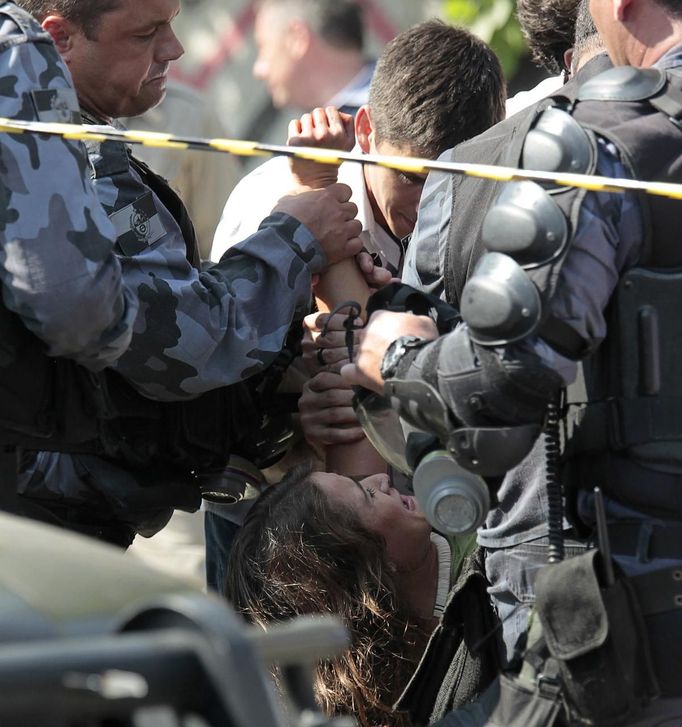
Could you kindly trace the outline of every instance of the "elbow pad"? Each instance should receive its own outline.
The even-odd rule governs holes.
[[[536,424],[541,425],[544,419],[547,405],[562,387],[563,382],[559,374],[545,366],[537,356],[517,347],[511,348],[502,354],[471,341],[466,330],[462,328],[442,353],[458,361],[457,373],[444,378],[441,372],[441,387],[445,390],[449,405],[458,420],[469,427]]]

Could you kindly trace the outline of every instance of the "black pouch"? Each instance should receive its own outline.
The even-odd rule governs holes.
[[[518,679],[504,674],[500,678],[500,689],[499,698],[492,713],[486,721],[486,727],[551,727],[555,725],[562,705],[558,692],[544,694],[541,688],[531,688]]]
[[[433,633],[417,670],[396,705],[396,710],[408,712],[413,725],[427,725],[443,717],[451,711],[474,701],[491,683],[500,670],[497,640],[493,637],[498,622],[489,600],[485,575],[483,551],[478,547],[465,560],[456,583],[449,596],[441,622]]]
[[[620,725],[637,714],[649,700],[658,696],[659,690],[654,674],[644,620],[631,581],[621,576],[611,585],[603,586],[599,574],[599,552],[594,550],[563,562],[545,567],[538,576],[536,583],[536,608],[548,650],[558,663],[564,698],[572,720],[602,727]]]

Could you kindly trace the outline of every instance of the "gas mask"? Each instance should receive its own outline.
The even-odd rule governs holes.
[[[410,478],[416,499],[430,524],[445,535],[461,535],[473,532],[482,525],[495,498],[495,492],[502,476],[526,455],[538,435],[540,429],[536,425],[504,428],[467,428],[455,421],[438,391],[426,382],[388,379],[383,395],[357,387],[353,404],[355,412],[369,440],[385,460],[396,470]],[[369,298],[368,315],[379,309],[411,312],[432,317],[441,333],[448,333],[460,320],[457,310],[434,296],[422,293],[406,285],[392,284]]]

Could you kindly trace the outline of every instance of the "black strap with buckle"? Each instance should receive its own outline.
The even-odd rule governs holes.
[[[609,523],[608,530],[611,548],[614,555],[637,557],[639,561],[645,563],[655,559],[678,559],[682,562],[682,524],[664,525],[658,525],[645,521],[623,521]]]

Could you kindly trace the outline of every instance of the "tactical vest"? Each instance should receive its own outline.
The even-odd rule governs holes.
[[[481,229],[485,216],[505,186],[506,183],[453,175],[452,208],[446,249],[444,273],[446,300],[457,308],[460,304],[462,291],[473,270],[486,249],[481,239]],[[473,139],[457,146],[453,150],[451,161],[487,164],[519,168],[522,164],[522,152],[527,135],[545,108],[552,104],[551,100],[543,100],[505,120]],[[607,56],[603,55],[592,60],[572,79],[562,88],[561,95],[572,95],[582,83],[612,66]]]
[[[289,414],[295,407],[287,397],[277,397],[275,392],[295,352],[301,336],[297,329],[289,337],[282,353],[266,371],[242,382],[208,392],[191,401],[175,402],[157,402],[142,396],[116,372],[110,370],[94,373],[70,360],[46,356],[44,344],[24,327],[19,318],[5,307],[0,297],[0,447],[19,447],[24,449],[94,454],[112,459],[129,468],[153,468],[159,475],[164,471],[184,472],[188,475],[222,470],[231,454],[238,454],[261,468],[270,466],[285,453],[291,435]],[[167,182],[130,156],[129,162],[172,214],[182,230],[187,246],[187,258],[195,267],[200,263],[194,228],[183,204]]]
[[[636,267],[623,274],[608,311],[608,336],[598,350],[583,362],[578,380],[567,391],[566,485],[574,489],[601,486],[611,497],[648,514],[678,518],[682,515],[680,488],[682,484],[682,379],[679,374],[678,356],[682,348],[682,331],[679,325],[679,304],[682,294],[682,248],[679,235],[680,201],[642,194],[639,198],[644,232],[642,255]],[[578,93],[572,116],[583,126],[615,144],[631,177],[642,180],[682,183],[682,69],[666,72],[619,68],[584,85]]]
[[[568,388],[565,414],[565,484],[572,490],[600,485],[610,496],[644,512],[679,517],[682,512],[679,495],[682,475],[682,420],[679,415],[682,391],[675,353],[682,340],[675,309],[682,290],[682,247],[677,239],[676,223],[682,211],[679,201],[638,194],[644,230],[643,249],[638,265],[624,274],[607,310],[608,336],[596,352],[564,323],[544,316],[535,332],[563,355],[582,361],[577,382]],[[540,154],[529,164],[527,140],[541,125],[544,112],[553,105],[567,112],[588,134],[587,164],[579,171],[594,173],[597,159],[596,134],[613,143],[632,179],[682,183],[682,73],[617,68],[586,80],[579,76],[549,100],[541,103],[530,116],[505,122],[516,126],[507,146],[498,146],[493,161],[515,167],[543,168]],[[454,183],[453,208],[446,269],[446,292],[450,301],[458,304],[475,262],[485,251],[481,233],[489,203],[497,191],[490,183],[477,192],[472,184],[458,180]],[[544,296],[550,297],[557,283],[561,266],[576,227],[586,190],[551,188],[547,189],[568,222],[569,245],[549,267],[526,272]],[[478,144],[455,150],[459,160],[491,162],[491,154],[478,139]],[[460,207],[476,197],[474,206]],[[556,171],[573,171],[569,166]]]

